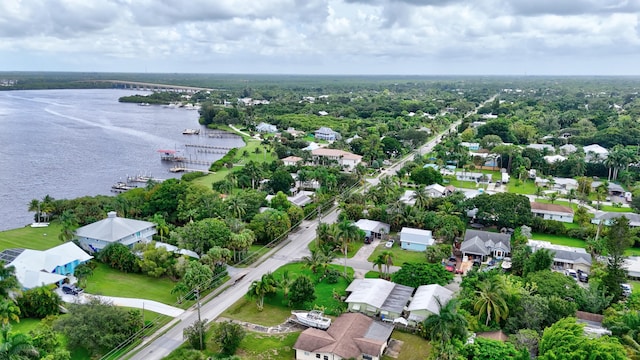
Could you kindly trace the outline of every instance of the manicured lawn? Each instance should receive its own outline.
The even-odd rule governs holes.
[[[291,310],[280,305],[276,306],[267,304],[265,298],[265,305],[263,311],[258,312],[255,300],[251,300],[243,297],[222,313],[220,316],[226,318],[258,324],[265,326],[275,326],[284,323],[291,314]]]
[[[565,206],[570,207],[574,210],[574,212],[578,210],[579,204],[575,202],[571,202],[560,200],[556,200],[553,204]],[[538,198],[536,198],[535,202],[542,203],[551,204],[551,201],[546,198],[542,197]]]
[[[541,240],[548,241],[554,244],[562,245],[580,248],[584,248],[586,244],[584,240],[569,237],[560,235],[555,235],[536,233],[532,233],[533,240]]]
[[[640,248],[634,247],[626,250],[624,254],[628,256],[640,256]]]
[[[21,317],[20,322],[17,323],[12,321],[11,324],[11,328],[12,326],[11,332],[16,333],[18,332],[26,334],[35,329],[39,326],[41,320],[39,319],[27,318],[22,318]]]
[[[430,343],[426,340],[417,335],[401,332],[397,330],[392,333],[391,339],[392,338],[403,342],[397,360],[417,360],[429,358],[431,347]],[[383,355],[382,360],[390,360],[394,358]]]
[[[177,306],[181,305],[175,305],[177,299],[176,295],[170,293],[176,283],[166,278],[155,278],[140,274],[124,273],[111,268],[106,265],[98,262],[94,274],[87,280],[86,292],[91,294],[121,297],[140,298],[153,300],[167,304]]]
[[[507,185],[508,192],[512,193],[521,194],[535,194],[536,190],[535,182],[532,180],[526,180],[523,182],[516,179],[512,178]]]
[[[287,360],[295,358],[295,351],[293,347],[300,333],[296,332],[285,334],[265,334],[253,332],[247,332],[246,336],[241,342],[235,354],[242,359],[261,360]]]
[[[347,255],[348,258],[352,258],[364,245],[363,239],[359,241],[350,243],[348,246],[348,250]],[[335,250],[337,251],[334,251],[335,257],[338,259],[344,259],[344,253],[339,250]],[[308,246],[309,250],[313,250],[317,249],[317,245],[316,241],[312,241]]]
[[[36,250],[45,250],[61,244],[63,243],[58,238],[62,227],[56,223],[51,223],[48,227],[40,228],[33,228],[29,226],[0,232],[0,251],[11,248],[24,248]]]
[[[640,292],[640,281],[628,281],[628,283],[632,286],[632,290],[634,293],[639,292]]]
[[[463,181],[457,180],[454,178],[450,179],[444,179],[445,185],[451,185],[457,188],[473,189],[484,188],[483,186],[478,186],[475,182],[469,181]]]
[[[377,271],[369,271],[363,276],[366,278],[380,278],[380,273]]]
[[[368,259],[371,262],[375,260],[382,252],[387,251],[391,251],[393,254],[393,265],[400,265],[405,262],[416,263],[421,263],[426,261],[425,254],[424,252],[410,251],[401,249],[400,245],[397,241],[391,249],[385,248],[383,242],[379,245]]]
[[[600,206],[600,210],[602,211],[611,212],[633,212],[633,210],[629,207],[613,207],[615,206],[601,204]],[[597,205],[596,201],[591,205],[595,208]]]

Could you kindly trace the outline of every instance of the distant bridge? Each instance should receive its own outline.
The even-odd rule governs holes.
[[[112,84],[114,88],[130,89],[134,89],[142,91],[168,92],[195,93],[201,91],[212,91],[216,89],[196,87],[153,83],[117,80],[90,80],[90,82],[99,83],[108,83]]]

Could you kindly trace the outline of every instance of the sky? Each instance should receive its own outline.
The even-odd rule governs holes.
[[[640,75],[640,0],[183,0],[1,0],[0,5],[0,71],[38,71],[284,74],[510,75]]]

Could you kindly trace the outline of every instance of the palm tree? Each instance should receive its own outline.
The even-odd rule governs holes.
[[[287,298],[292,284],[293,284],[294,280],[294,278],[290,277],[289,272],[288,270],[285,270],[282,274],[281,278],[277,279],[277,287],[283,291],[283,295],[285,299]]]
[[[11,334],[11,325],[4,324],[0,330],[1,339],[0,348],[0,359],[7,359],[5,360],[36,358],[39,354],[38,350],[32,345],[29,336],[22,333]]]
[[[478,290],[475,292],[477,297],[474,303],[474,309],[478,314],[478,319],[486,315],[486,321],[485,325],[487,326],[491,320],[495,320],[498,322],[506,318],[508,314],[508,307],[504,297],[504,289],[498,278],[494,277],[495,278],[488,279],[478,284]]]
[[[468,323],[464,315],[458,313],[458,300],[454,298],[444,305],[439,298],[435,297],[439,310],[439,312],[430,316],[423,321],[421,331],[424,338],[444,344],[454,339],[465,341],[467,334],[467,329]]]
[[[394,255],[393,252],[389,251],[384,251],[378,256],[381,257],[385,265],[385,276],[388,280],[390,277],[390,267],[393,266]]]
[[[16,303],[10,300],[5,298],[5,299],[0,300],[0,321],[3,325],[7,325],[11,321],[19,322],[20,318],[19,316],[21,313],[20,309]]]
[[[252,299],[256,299],[256,302],[258,311],[262,311],[264,308],[264,297],[269,294],[270,294],[276,291],[275,282],[271,273],[267,273],[262,276],[261,280],[257,280],[253,281],[248,291],[246,296]]]
[[[551,192],[553,193],[549,193],[547,196],[549,200],[552,204],[556,201],[558,197],[558,193],[556,192]]]
[[[385,261],[381,255],[379,255],[372,263],[372,267],[378,267],[378,271],[380,275],[378,276],[383,277],[384,277],[384,274],[382,270],[382,266],[385,265]]]
[[[568,192],[566,196],[570,203],[573,202],[571,201],[577,197],[577,194],[576,189],[572,188],[568,191]]]
[[[421,210],[427,209],[430,207],[433,200],[426,188],[426,186],[422,186],[416,190],[412,196],[412,199],[415,200],[415,206],[419,209],[423,209]]]
[[[0,299],[7,299],[11,291],[19,289],[19,284],[15,275],[15,267],[11,266],[5,267],[5,263],[2,261],[0,261]]]
[[[32,199],[29,204],[28,211],[31,212],[36,212],[36,222],[40,222],[41,218],[40,207],[40,201],[36,199]]]
[[[160,214],[154,214],[153,218],[152,216],[152,221],[156,226],[157,233],[160,235],[161,241],[162,242],[164,241],[163,237],[168,234],[170,230],[168,225],[166,221],[162,215]]]
[[[601,185],[597,187],[595,195],[596,196],[597,204],[597,208],[599,211],[601,207],[600,205],[601,201],[605,199],[606,198],[607,190],[605,186]]]
[[[355,224],[348,220],[344,220],[337,224],[338,235],[341,245],[341,249],[344,255],[344,275],[346,279],[347,273],[347,265],[348,247],[351,242],[356,240],[360,236],[360,232],[359,228],[355,226]]]
[[[75,214],[72,210],[65,210],[60,216],[60,223],[62,224],[62,228],[60,233],[58,237],[62,242],[66,242],[71,240],[75,235],[75,231],[78,227],[78,222],[77,218]]]
[[[541,197],[543,193],[543,188],[539,186],[537,186],[535,190],[535,193],[536,197]]]
[[[302,259],[304,269],[307,268],[313,272],[314,274],[324,267],[324,264],[328,263],[327,259],[322,251],[318,249],[311,249],[311,256],[304,256]]]
[[[240,197],[236,196],[232,196],[226,200],[227,208],[235,218],[239,219],[243,219],[246,214],[247,204]]]

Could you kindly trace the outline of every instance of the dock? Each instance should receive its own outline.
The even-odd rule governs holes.
[[[177,166],[169,169],[169,171],[173,173],[186,172],[201,172],[207,174],[212,174],[215,172],[211,172],[207,170],[197,169],[192,169],[184,167],[178,166]]]
[[[241,138],[241,136],[224,131],[210,131],[206,133],[207,136],[211,138]]]

